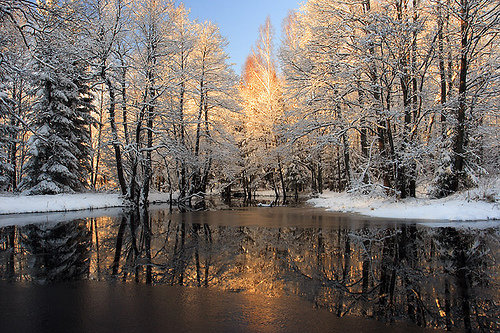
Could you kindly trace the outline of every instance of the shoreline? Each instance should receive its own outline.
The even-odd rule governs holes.
[[[432,221],[438,220],[443,221],[479,221],[500,220],[500,206],[499,202],[489,202],[467,198],[464,193],[460,193],[441,199],[413,198],[409,198],[402,200],[378,196],[362,195],[356,195],[345,193],[325,192],[317,197],[307,200],[307,203],[317,208],[323,208],[330,212],[354,213],[369,217],[380,218],[387,218],[404,220],[411,219],[413,220]]]
[[[490,202],[471,198],[469,193],[459,193],[442,199],[414,198],[409,198],[402,200],[380,196],[375,196],[347,193],[325,192],[316,198],[312,198],[306,201],[310,206],[332,212],[347,213],[353,213],[376,218],[385,218],[406,220],[411,219],[423,221],[479,221],[500,220],[500,204],[497,200]],[[32,196],[10,195],[0,195],[0,217],[6,218],[10,216],[21,214],[52,213],[61,213],[125,207],[122,196],[117,193],[79,193],[75,194],[39,195]],[[150,203],[168,203],[170,199],[170,193],[150,193]],[[179,194],[175,193],[172,198],[176,199]]]
[[[28,196],[18,195],[0,195],[0,217],[19,214],[31,214],[57,212],[62,213],[78,211],[103,209],[112,208],[125,207],[123,197],[117,193],[77,193],[73,194],[39,195]],[[170,193],[151,193],[149,199],[151,204],[156,203],[167,203],[170,199]],[[173,199],[177,196],[174,194]]]

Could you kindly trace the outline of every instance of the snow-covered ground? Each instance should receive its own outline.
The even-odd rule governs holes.
[[[332,211],[356,213],[374,217],[402,219],[463,221],[492,220],[500,220],[500,202],[498,186],[494,186],[493,190],[485,194],[483,190],[475,190],[457,194],[443,199],[407,199],[398,201],[392,198],[355,194],[327,192],[316,198],[308,200],[309,204]],[[73,194],[26,196],[8,195],[0,196],[0,215],[27,213],[65,212],[120,207],[124,205],[122,197],[118,194],[108,193],[81,193]],[[168,202],[170,198],[169,193],[154,193],[150,193],[150,202],[155,203]],[[488,198],[490,202],[478,200],[482,198]],[[177,198],[178,194],[174,192],[173,199]]]
[[[116,207],[120,207],[124,205],[123,199],[119,194],[109,193],[80,193],[76,194],[43,195],[25,196],[18,195],[4,196],[0,196],[0,214],[38,213],[45,212],[62,212]],[[169,193],[150,193],[150,202],[169,202]],[[178,196],[174,193],[173,200]]]
[[[62,212],[89,209],[93,209],[115,207],[123,206],[123,200],[118,194],[102,193],[80,193],[78,194],[39,195],[27,196],[4,196],[0,197],[0,214],[34,213],[37,212]]]
[[[487,220],[500,220],[500,203],[496,200],[492,202],[471,199],[470,193],[462,193],[441,199],[407,199],[398,201],[394,199],[388,198],[356,194],[327,192],[321,195],[317,198],[309,199],[308,203],[316,207],[327,208],[328,211],[348,212],[357,213],[368,216],[385,218],[406,219],[429,220],[468,221]]]
[[[82,213],[82,211],[51,212],[10,214],[0,215],[0,227],[15,225],[20,226],[32,224],[55,224],[62,222],[72,221],[84,218],[84,219],[106,217],[120,216],[123,212],[122,207],[116,207],[114,208],[109,208],[97,209],[90,211],[86,211]]]
[[[458,221],[453,222],[449,221],[445,222],[419,222],[418,225],[430,228],[441,228],[452,227],[456,229],[460,229],[477,230],[495,228],[500,228],[500,220],[491,220],[487,221],[470,221],[456,222]]]

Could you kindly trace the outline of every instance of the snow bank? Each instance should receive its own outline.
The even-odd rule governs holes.
[[[81,193],[77,194],[40,195],[28,196],[0,196],[0,214],[38,213],[45,212],[61,212],[118,207],[122,207],[124,204],[122,197],[118,194],[108,193]],[[169,202],[169,193],[151,193],[150,198],[150,202]],[[174,193],[173,199],[176,199],[178,195]]]
[[[334,193],[330,192],[322,195],[318,198],[308,200],[307,202],[317,207],[327,208],[328,211],[348,212],[361,214],[374,217],[402,219],[447,220],[454,221],[496,220],[500,219],[500,206],[498,202],[490,202],[471,200],[464,194],[460,194],[442,199],[414,199],[414,198],[397,201],[393,199],[343,193]]]
[[[165,203],[170,201],[170,193],[156,192],[151,192],[149,193],[149,197],[148,199],[151,204],[156,203]],[[179,192],[173,192],[172,195],[172,201],[174,201],[174,202],[179,198],[180,194]]]
[[[20,226],[32,224],[56,224],[60,222],[66,222],[80,219],[97,218],[106,216],[107,217],[112,217],[119,216],[123,213],[123,209],[119,206],[114,208],[106,208],[83,212],[79,211],[55,212],[16,214],[8,214],[0,215],[0,227],[15,225]]]
[[[116,207],[123,206],[123,200],[118,194],[98,193],[80,193],[78,194],[39,195],[29,196],[4,196],[0,197],[0,214],[34,213],[39,212],[60,212],[93,209]]]
[[[419,225],[431,228],[441,228],[452,227],[456,229],[477,230],[495,228],[500,228],[500,220],[494,220],[490,221],[478,221],[456,222],[429,222],[417,223]]]

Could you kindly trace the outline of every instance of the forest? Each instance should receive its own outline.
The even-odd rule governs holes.
[[[500,162],[499,118],[500,40],[500,2],[487,0],[310,0],[287,15],[279,39],[269,19],[262,25],[239,76],[225,50],[228,42],[214,23],[193,21],[186,7],[167,0],[39,0],[0,0],[0,192],[14,192],[26,195],[103,191],[117,191],[135,205],[147,204],[150,191],[177,193],[179,206],[196,207],[205,196],[216,192],[228,197],[236,193],[249,199],[260,189],[272,190],[284,203],[298,197],[300,193],[320,193],[324,190],[375,193],[401,198],[427,195],[438,198],[478,185],[481,179],[497,179]]]

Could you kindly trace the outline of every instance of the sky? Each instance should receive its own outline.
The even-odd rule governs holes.
[[[210,21],[218,25],[223,36],[227,38],[229,44],[226,50],[230,57],[230,61],[235,64],[233,68],[239,75],[246,58],[249,54],[251,49],[258,37],[259,26],[263,24],[269,15],[275,31],[275,44],[278,46],[282,28],[282,22],[290,10],[299,8],[303,0],[177,0],[176,3],[182,2],[186,7],[191,9],[190,18],[200,21]]]

